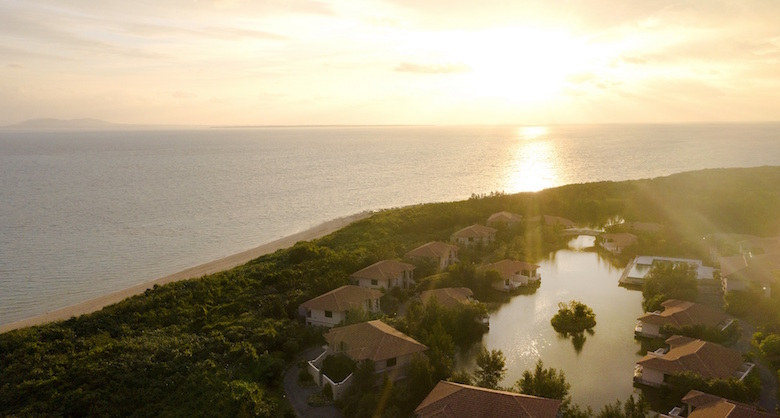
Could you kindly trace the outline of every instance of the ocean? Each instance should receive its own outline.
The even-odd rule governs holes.
[[[179,130],[70,131],[56,132],[0,130],[0,325],[77,303],[263,244],[336,218],[360,212],[428,202],[461,200],[475,193],[533,191],[572,183],[649,178],[705,168],[780,165],[780,123],[748,124],[502,126],[450,127],[440,126],[223,128]]]

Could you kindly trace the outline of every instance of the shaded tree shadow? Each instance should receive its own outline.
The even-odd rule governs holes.
[[[583,332],[558,332],[558,337],[561,339],[570,339],[574,349],[577,354],[580,354],[582,350],[587,339],[586,334],[590,336],[594,335],[595,331],[592,329],[588,329]]]

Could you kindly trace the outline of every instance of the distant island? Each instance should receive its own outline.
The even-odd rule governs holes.
[[[201,128],[197,126],[171,125],[148,125],[126,124],[115,123],[93,118],[63,119],[48,118],[38,118],[24,121],[16,124],[0,126],[0,129],[11,130],[119,130],[142,129],[171,129],[194,128]]]
[[[40,118],[23,121],[17,124],[3,126],[3,128],[10,129],[89,129],[112,128],[125,127],[128,125],[117,124],[97,119],[86,118],[78,119],[71,119],[67,120],[50,118]]]

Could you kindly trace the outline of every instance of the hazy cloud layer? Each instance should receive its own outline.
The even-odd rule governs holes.
[[[0,125],[38,117],[76,118],[95,117],[123,123],[228,124],[416,123],[611,122],[651,122],[709,120],[775,120],[780,101],[780,2],[772,0],[715,0],[700,2],[678,0],[576,1],[363,0],[359,2],[294,0],[141,0],[133,2],[78,0],[0,0]]]
[[[469,66],[462,64],[437,64],[433,65],[427,64],[421,64],[404,62],[395,67],[395,71],[400,72],[427,74],[448,74],[468,72],[471,70]]]

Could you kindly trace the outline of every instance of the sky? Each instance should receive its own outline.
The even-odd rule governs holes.
[[[97,118],[117,123],[207,125],[641,123],[766,121],[780,119],[780,0],[703,0],[680,1],[630,0],[529,1],[521,0],[345,0],[336,2],[301,0],[0,0],[0,124],[11,124],[34,118]]]

